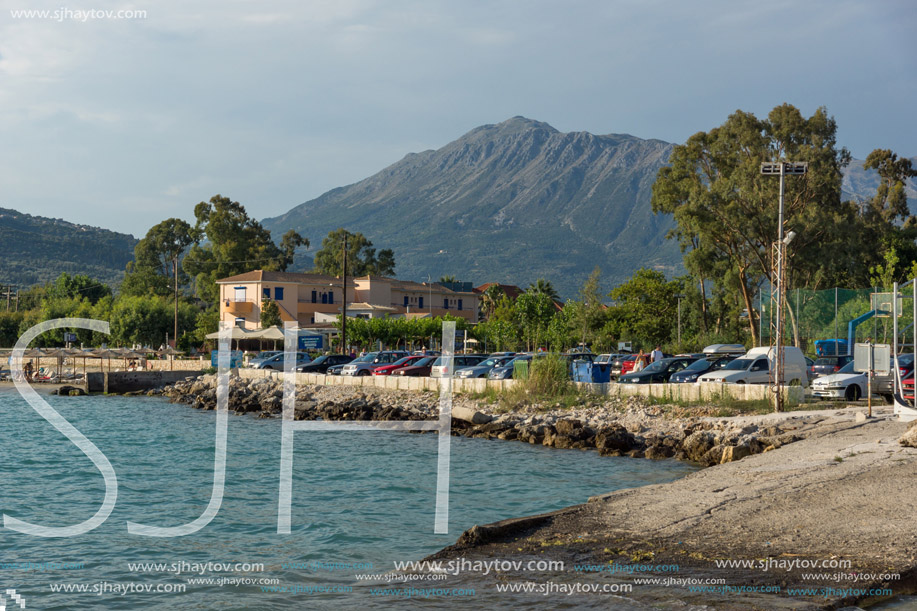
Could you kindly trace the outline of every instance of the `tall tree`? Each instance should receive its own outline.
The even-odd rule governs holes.
[[[178,265],[182,256],[188,247],[198,241],[198,234],[185,220],[174,218],[169,218],[150,228],[145,237],[139,240],[134,250],[135,256],[134,260],[128,264],[128,269],[121,288],[122,293],[128,295],[142,295],[147,294],[166,295],[173,294],[176,284],[183,285],[187,283],[187,277]]]
[[[343,262],[342,256],[344,237],[347,236],[347,255],[348,275],[353,276],[375,275],[386,276],[394,275],[395,265],[393,250],[383,249],[377,253],[371,242],[361,233],[352,233],[341,228],[331,232],[323,239],[321,249],[315,254],[315,272],[333,276],[341,276],[343,272],[342,267]]]
[[[196,224],[194,230],[200,238],[206,237],[207,243],[193,245],[183,260],[182,266],[185,272],[194,277],[196,292],[201,299],[212,304],[216,302],[218,295],[216,280],[255,269],[270,271],[284,271],[292,260],[292,252],[297,245],[305,243],[303,239],[290,233],[284,236],[283,249],[275,244],[269,231],[257,221],[249,217],[243,205],[217,194],[209,202],[200,202],[195,208]]]
[[[505,292],[499,284],[492,284],[482,293],[482,302],[480,310],[480,315],[483,320],[488,320],[493,314],[499,301],[505,297]]]
[[[837,221],[851,218],[855,208],[841,205],[841,171],[851,159],[848,150],[836,146],[836,123],[822,107],[806,120],[796,108],[786,103],[773,109],[765,120],[740,110],[732,114],[722,126],[693,135],[684,145],[674,146],[669,166],[661,168],[653,187],[652,204],[654,212],[672,213],[677,224],[676,234],[684,250],[693,247],[700,253],[693,258],[694,268],[700,270],[699,257],[712,256],[719,263],[706,271],[716,271],[715,282],[741,296],[753,342],[758,343],[754,298],[763,281],[772,281],[771,250],[777,235],[778,180],[759,174],[762,162],[781,161],[808,162],[807,175],[786,177],[785,225],[798,233],[790,251],[790,284],[814,288],[850,274],[857,261],[838,254],[849,251],[849,225]]]

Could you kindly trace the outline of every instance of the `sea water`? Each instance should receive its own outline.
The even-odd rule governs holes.
[[[438,440],[436,435],[382,431],[295,433],[291,534],[277,534],[277,521],[281,420],[230,415],[225,493],[218,515],[197,533],[172,539],[129,535],[126,522],[173,527],[196,520],[209,504],[213,482],[215,415],[156,398],[107,396],[63,397],[41,396],[96,445],[114,467],[118,484],[117,502],[108,520],[89,533],[69,538],[39,538],[0,527],[0,592],[7,600],[7,609],[17,609],[6,590],[15,590],[29,609],[210,609],[390,608],[394,601],[381,598],[355,576],[391,572],[396,561],[415,561],[452,543],[472,525],[549,511],[586,501],[589,496],[618,489],[672,481],[696,469],[681,462],[602,457],[593,452],[559,450],[515,442],[452,437],[448,534],[434,534]],[[0,388],[0,510],[5,515],[46,526],[66,526],[84,521],[98,510],[106,493],[103,478],[90,460],[28,405],[13,388]],[[449,601],[432,594],[422,605],[456,604],[474,609],[474,598]]]

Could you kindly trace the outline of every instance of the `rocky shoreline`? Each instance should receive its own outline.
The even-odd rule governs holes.
[[[777,425],[738,424],[731,419],[696,416],[681,418],[667,417],[665,411],[637,396],[624,398],[587,397],[583,405],[569,409],[540,409],[533,407],[518,412],[494,413],[492,405],[457,394],[453,401],[452,434],[467,437],[515,441],[561,449],[597,450],[602,456],[627,456],[636,458],[685,460],[708,466],[739,460],[747,456],[770,451],[798,440],[820,422],[820,418],[798,419]],[[358,387],[299,385],[296,390],[295,420],[355,421],[432,420],[438,417],[439,403],[435,393],[362,388]],[[281,417],[283,387],[281,381],[269,378],[249,379],[231,376],[229,387],[229,410],[262,418]],[[216,406],[216,375],[205,375],[142,394],[166,396],[171,402],[186,404],[196,409],[213,410]]]

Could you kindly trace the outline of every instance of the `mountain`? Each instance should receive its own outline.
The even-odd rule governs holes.
[[[117,284],[123,276],[126,263],[133,259],[133,248],[137,241],[133,236],[90,226],[73,224],[62,220],[29,215],[0,207],[0,284],[12,283],[24,287],[53,280],[61,273],[84,274],[112,285]]]
[[[660,269],[671,275],[682,270],[679,246],[664,237],[673,224],[670,217],[653,215],[650,209],[651,187],[659,168],[666,163],[672,144],[620,134],[596,135],[584,132],[563,133],[543,123],[517,116],[501,123],[479,127],[440,149],[412,154],[363,181],[328,192],[262,224],[278,236],[292,228],[309,238],[314,252],[328,232],[341,226],[364,233],[379,248],[394,248],[398,277],[419,280],[453,274],[460,280],[480,283],[495,281],[525,286],[543,276],[564,296],[572,298],[595,266],[600,265],[607,289],[630,276],[640,265]]]
[[[874,170],[867,170],[863,169],[864,160],[853,159],[845,170],[842,185],[842,195],[844,200],[850,200],[861,202],[871,199],[876,193],[879,183],[879,174]],[[912,214],[917,214],[917,181],[910,179],[906,187],[905,192],[908,199],[908,204]],[[917,169],[917,156],[909,159],[913,166]]]

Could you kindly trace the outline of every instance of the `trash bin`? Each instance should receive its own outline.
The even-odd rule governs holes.
[[[611,363],[592,363],[592,377],[591,381],[594,383],[609,383],[611,379]]]

